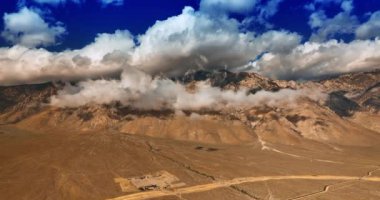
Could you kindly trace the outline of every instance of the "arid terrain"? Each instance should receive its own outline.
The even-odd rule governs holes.
[[[175,80],[186,86],[189,93],[196,93],[201,82],[231,92],[243,89],[253,95],[255,102],[248,105],[175,110],[171,109],[141,109],[126,106],[118,101],[107,104],[89,104],[75,107],[55,106],[50,104],[50,99],[62,89],[64,83],[50,83],[0,87],[0,199],[113,199],[117,200],[146,199],[240,199],[338,199],[380,199],[380,70],[367,72],[350,73],[317,81],[298,81],[272,80],[254,73],[234,73],[226,71],[209,72],[201,71],[187,74]]]

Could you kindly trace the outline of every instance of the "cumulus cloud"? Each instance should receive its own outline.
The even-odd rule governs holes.
[[[324,41],[333,38],[337,35],[344,34],[352,34],[355,30],[358,25],[358,20],[356,16],[352,16],[348,13],[344,12],[339,13],[332,18],[327,18],[324,12],[315,12],[310,16],[310,20],[309,23],[311,27],[316,28],[310,39],[312,41]]]
[[[57,95],[52,97],[51,104],[55,106],[66,107],[75,107],[93,103],[100,104],[108,104],[116,101],[121,103],[122,105],[144,110],[159,110],[163,109],[182,110],[198,110],[202,109],[211,110],[219,110],[227,108],[246,107],[251,107],[260,105],[277,106],[283,104],[293,104],[297,98],[306,97],[316,101],[325,97],[319,92],[303,90],[294,90],[284,89],[277,92],[260,91],[255,94],[251,94],[246,90],[233,91],[229,90],[224,91],[219,88],[213,87],[204,83],[200,83],[195,91],[188,91],[185,86],[168,79],[160,78],[155,78],[145,73],[132,68],[128,68],[123,72],[121,80],[101,80],[81,82],[76,86],[68,85],[61,91]]]
[[[349,43],[345,43],[341,41],[332,40],[323,43],[315,42],[307,42],[294,48],[290,53],[266,53],[259,59],[251,63],[249,66],[256,71],[273,78],[290,79],[307,79],[318,78],[324,76],[359,71],[363,71],[378,68],[380,65],[380,42],[379,38],[374,40],[356,40]]]
[[[373,13],[372,13],[369,20],[366,22],[362,24],[357,28],[355,33],[357,38],[362,39],[369,39],[374,38],[380,36],[380,11],[378,11]]]
[[[139,45],[134,52],[132,65],[151,73],[165,73],[173,76],[182,74],[191,69],[233,69],[242,66],[263,52],[271,50],[278,51],[284,51],[292,48],[298,44],[300,40],[300,35],[283,31],[272,31],[260,36],[256,36],[253,32],[241,32],[239,28],[240,23],[234,19],[222,17],[223,18],[214,18],[202,12],[198,12],[190,7],[186,7],[180,15],[172,17],[164,21],[159,21],[147,30],[145,34],[138,37]]]
[[[3,38],[10,42],[14,44],[19,44],[28,47],[43,46],[47,46],[55,44],[58,38],[62,36],[66,31],[62,24],[59,22],[53,25],[49,25],[37,12],[31,9],[24,7],[19,12],[15,13],[5,13],[3,18],[4,22],[4,30],[1,34]]]
[[[69,50],[57,53],[48,51],[44,49],[31,49],[18,45],[8,48],[6,47],[0,48],[0,85],[8,85],[32,83],[37,83],[49,81],[68,80],[82,80],[88,78],[114,76],[120,73],[122,66],[126,63],[130,56],[130,52],[133,48],[134,44],[131,34],[127,31],[117,31],[113,34],[99,34],[95,41],[81,49],[77,50]]]
[[[353,34],[359,23],[358,18],[354,15],[350,15],[353,8],[352,1],[350,0],[345,0],[341,1],[335,0],[330,2],[341,3],[342,12],[340,12],[333,17],[332,18],[328,18],[323,10],[317,10],[313,12],[310,16],[309,21],[309,26],[313,29],[313,33],[310,38],[311,41],[325,41],[333,38],[338,35],[347,34]]]
[[[112,34],[100,34],[93,43],[79,50],[69,50],[58,53],[50,52],[43,49],[30,49],[19,46],[8,48],[1,48],[0,56],[2,64],[0,68],[0,84],[6,84],[36,82],[48,81],[56,79],[70,80],[70,73],[75,81],[80,77],[91,77],[103,73],[107,74],[121,69],[123,64],[132,66],[151,74],[164,74],[168,76],[176,76],[181,75],[192,69],[235,69],[244,65],[266,51],[280,52],[289,51],[299,44],[301,37],[297,34],[284,31],[270,31],[259,36],[252,32],[240,32],[241,23],[237,20],[226,17],[215,18],[210,15],[197,11],[190,7],[186,7],[181,14],[156,23],[146,31],[146,33],[137,37],[137,44],[135,44],[133,36],[127,31],[117,31]],[[114,63],[107,67],[106,62]],[[90,70],[86,75],[85,69]]]
[[[80,49],[60,52],[50,52],[44,49],[30,48],[20,45],[0,48],[0,85],[6,85],[43,82],[61,80],[68,81],[73,80],[77,81],[92,78],[120,76],[121,72],[127,68],[133,68],[143,71],[151,76],[163,74],[168,77],[180,76],[191,70],[200,69],[204,70],[227,69],[232,71],[249,70],[255,70],[265,75],[276,78],[295,79],[302,79],[317,78],[325,75],[370,69],[379,66],[379,40],[372,40],[354,41],[350,43],[339,42],[334,40],[325,41],[334,31],[323,34],[323,39],[301,44],[301,35],[285,31],[270,31],[260,34],[253,32],[242,30],[242,22],[224,15],[220,16],[211,15],[203,10],[197,11],[190,7],[185,7],[180,15],[174,16],[162,21],[158,21],[147,30],[144,34],[134,37],[127,31],[117,31],[111,34],[100,34],[96,37],[94,42]],[[330,30],[326,24],[334,24],[335,20],[341,23],[340,14],[330,19],[321,11],[316,11],[312,16],[309,23],[312,28],[318,30]],[[121,80],[114,80],[115,84],[111,81],[103,81],[108,85],[120,85]],[[81,84],[100,84],[102,81],[89,81]],[[346,11],[342,11],[343,18],[351,16]],[[49,28],[53,27],[45,25]]]
[[[278,11],[279,4],[284,0],[270,0],[266,1],[256,0],[237,0],[233,1],[225,0],[202,0],[200,4],[200,12],[211,15],[216,16],[225,16],[231,13],[236,13],[245,14],[249,13],[254,16],[244,18],[244,25],[263,25],[267,28],[271,28],[274,26],[268,22],[268,19],[276,14]]]
[[[288,52],[290,51],[299,44],[302,38],[301,36],[295,33],[291,33],[286,31],[268,31],[257,37],[253,40],[254,44],[259,51],[260,53],[267,52],[272,52],[276,53],[283,52]]]
[[[80,50],[75,52],[80,52],[80,55],[85,56],[89,58],[91,58],[91,60],[99,61],[103,59],[106,54],[112,53],[116,51],[123,52],[130,52],[133,48],[135,44],[134,45],[133,37],[128,30],[116,30],[115,32],[111,34],[107,33],[98,34],[98,36],[96,37],[94,42],[86,46]]]

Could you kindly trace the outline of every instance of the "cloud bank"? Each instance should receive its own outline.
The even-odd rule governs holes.
[[[235,71],[254,71],[274,78],[289,79],[308,79],[319,78],[327,75],[372,69],[380,66],[380,44],[379,39],[374,39],[378,34],[378,12],[373,13],[367,21],[359,26],[355,16],[351,15],[352,1],[346,0],[332,0],[328,2],[315,0],[315,8],[310,17],[309,26],[315,30],[313,40],[303,43],[301,35],[283,30],[270,30],[260,34],[244,29],[244,23],[228,16],[230,12],[244,13],[261,6],[258,2],[251,0],[228,1],[220,0],[201,0],[200,11],[186,6],[180,14],[155,23],[143,34],[135,36],[131,34],[126,30],[119,30],[114,33],[99,34],[92,43],[80,49],[57,52],[51,52],[37,46],[45,46],[54,44],[65,31],[64,26],[60,24],[49,24],[33,9],[23,8],[17,13],[5,14],[4,19],[5,27],[2,36],[16,45],[0,48],[0,85],[7,85],[37,83],[49,81],[78,81],[88,79],[119,77],[125,68],[134,68],[152,76],[161,74],[170,77],[184,75],[187,71],[200,69],[205,70],[225,69]],[[329,18],[323,11],[323,4],[332,3],[340,5],[342,11],[336,15]],[[331,35],[347,33],[355,34],[358,39],[348,43],[341,41],[331,40]],[[270,0],[267,5],[262,15],[267,17],[276,12],[280,0]],[[340,27],[343,23],[344,28]],[[106,1],[110,3],[115,1]]]
[[[90,78],[116,76],[122,71],[122,67],[128,59],[130,52],[134,46],[133,38],[128,31],[117,31],[112,34],[99,34],[94,42],[78,50],[69,50],[57,53],[48,51],[44,49],[32,49],[18,45],[8,48],[0,48],[0,81],[1,85],[8,85],[23,84],[38,83],[50,81],[61,81],[81,80]]]
[[[379,68],[380,64],[380,39],[375,40],[354,40],[353,42],[347,43],[335,40],[331,40],[323,43],[315,42],[307,42],[296,47],[289,53],[274,53],[272,52],[264,54],[261,58],[249,64],[249,67],[263,74],[273,78],[288,79],[309,79],[331,75],[335,75],[343,73],[369,70]]]
[[[192,69],[228,69],[233,70],[245,65],[250,61],[266,51],[277,52],[287,52],[299,44],[301,37],[297,34],[284,31],[270,31],[261,35],[257,35],[252,32],[240,32],[241,23],[236,20],[227,17],[215,18],[202,12],[196,11],[190,7],[186,7],[181,14],[156,23],[146,31],[146,33],[135,38],[127,31],[117,31],[112,34],[99,34],[93,43],[78,50],[69,50],[57,53],[41,49],[29,48],[18,45],[8,48],[0,48],[0,81],[2,85],[30,83],[59,80],[77,80],[81,78],[86,78],[106,76],[121,70],[125,66],[131,66],[151,74],[164,74],[168,76],[175,76],[182,75]],[[133,42],[136,38],[137,43]]]

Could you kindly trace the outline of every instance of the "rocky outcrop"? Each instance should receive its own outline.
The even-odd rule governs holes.
[[[57,92],[59,85],[54,84],[50,83],[45,84],[25,85],[4,87],[0,87],[0,119],[1,123],[15,123],[20,121],[32,115],[37,113],[42,110],[45,106],[49,104],[50,98],[53,95]]]

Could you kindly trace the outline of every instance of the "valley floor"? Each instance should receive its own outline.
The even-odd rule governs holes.
[[[239,145],[205,144],[147,137],[110,131],[106,132],[46,132],[40,133],[21,130],[11,125],[0,126],[0,199],[118,199],[122,200],[139,199],[229,199],[376,199],[380,199],[380,146],[365,147],[337,146],[315,143],[296,146],[273,144],[261,141]],[[177,188],[168,188],[164,190],[125,192],[117,179],[135,177],[165,171],[177,177],[183,185]]]

